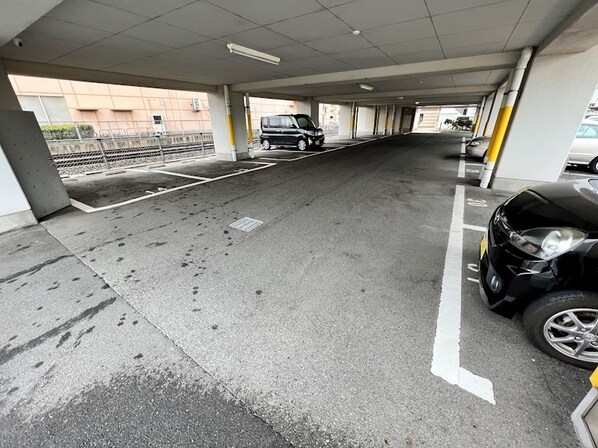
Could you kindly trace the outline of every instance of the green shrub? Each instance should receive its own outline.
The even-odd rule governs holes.
[[[46,140],[55,140],[76,139],[80,138],[74,124],[63,124],[59,125],[44,125],[40,127]],[[95,137],[95,131],[92,125],[88,124],[76,124],[81,138],[91,138]]]
[[[455,120],[447,119],[446,119],[444,123],[445,125],[449,125],[452,129],[459,130],[471,130],[473,124],[471,119],[467,117],[463,116],[459,116],[461,117],[457,117]]]

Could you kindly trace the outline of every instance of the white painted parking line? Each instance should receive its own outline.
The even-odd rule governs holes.
[[[169,189],[162,190],[155,193],[145,195],[125,201],[116,204],[95,208],[75,200],[71,198],[71,204],[77,208],[87,213],[103,211],[122,206],[141,201],[146,199],[151,198],[171,192],[185,189],[231,177],[242,175],[251,172],[265,169],[276,165],[276,163],[270,163],[251,161],[253,162],[241,162],[246,163],[264,165],[262,166],[234,173],[192,183]]]
[[[456,189],[443,277],[436,332],[433,348],[433,355],[431,367],[431,372],[449,383],[457,386],[495,405],[492,381],[478,376],[460,366],[460,338],[462,289],[461,282],[462,276],[463,222],[465,198],[463,185],[457,185]]]
[[[458,169],[458,177],[461,178],[465,178],[465,165],[463,153],[462,155],[461,153],[460,157]]]
[[[463,228],[468,230],[472,230],[476,231],[485,232],[487,229],[485,227],[472,225],[467,224],[463,224]]]
[[[478,283],[479,283],[479,279],[470,277],[467,277],[467,280],[471,282]]]
[[[168,171],[153,169],[127,169],[127,171],[139,172],[150,173],[154,172],[155,173],[159,173],[167,175],[192,179],[199,180],[210,180],[211,178],[195,176],[179,173]]]

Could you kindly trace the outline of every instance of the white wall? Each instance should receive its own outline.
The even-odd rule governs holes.
[[[17,228],[34,224],[37,222],[31,210],[30,206],[10,165],[1,147],[0,148],[0,233]]]
[[[359,135],[373,135],[373,129],[375,113],[375,107],[370,107],[360,106],[358,114],[357,133]]]

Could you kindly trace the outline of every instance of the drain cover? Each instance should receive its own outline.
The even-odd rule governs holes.
[[[229,225],[231,227],[245,232],[249,232],[253,230],[259,226],[263,224],[263,222],[252,218],[244,217]]]

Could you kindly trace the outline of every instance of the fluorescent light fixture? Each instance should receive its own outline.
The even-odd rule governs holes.
[[[230,52],[239,55],[258,60],[264,62],[276,65],[280,64],[280,58],[275,56],[271,55],[246,47],[232,43],[228,43],[227,46]]]
[[[366,84],[359,84],[358,86],[362,89],[369,91],[373,91],[374,89],[375,88],[371,86]]]

